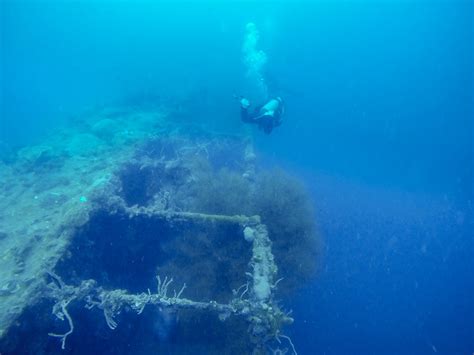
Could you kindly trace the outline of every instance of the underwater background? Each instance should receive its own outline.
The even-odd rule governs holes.
[[[291,301],[295,324],[287,330],[300,354],[471,354],[474,350],[474,279],[472,200],[473,194],[473,42],[473,1],[176,1],[4,1],[0,2],[1,50],[0,149],[13,149],[40,141],[44,136],[87,108],[119,101],[172,100],[196,112],[196,119],[215,130],[230,133],[243,129],[234,95],[240,95],[245,85],[242,49],[246,23],[254,22],[260,31],[259,47],[266,52],[265,75],[269,88],[283,97],[287,106],[284,121],[270,136],[254,131],[255,148],[262,154],[265,164],[282,166],[305,180],[315,204],[317,223],[324,242],[318,273]]]

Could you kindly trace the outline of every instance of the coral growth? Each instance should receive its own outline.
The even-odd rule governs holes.
[[[241,174],[224,168],[216,172],[210,171],[201,175],[195,186],[196,193],[190,209],[195,211],[208,213],[244,215],[259,215],[268,227],[270,236],[274,244],[273,251],[279,262],[279,274],[284,277],[282,290],[289,290],[302,285],[312,277],[316,269],[321,242],[317,235],[314,211],[306,190],[299,180],[290,176],[281,170],[276,170],[257,173],[252,180],[244,178]]]

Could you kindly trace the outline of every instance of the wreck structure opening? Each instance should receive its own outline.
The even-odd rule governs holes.
[[[89,222],[77,230],[65,255],[58,263],[55,269],[65,282],[75,284],[87,279],[95,279],[103,288],[122,289],[132,292],[144,292],[156,282],[156,275],[171,276],[178,285],[186,283],[188,287],[186,293],[196,299],[205,300],[227,301],[232,295],[232,291],[246,282],[245,274],[251,255],[251,245],[243,239],[242,226],[225,223],[194,223],[188,220],[167,220],[166,215],[149,215],[143,214],[132,216],[124,212],[111,213],[104,210],[100,210],[92,215]]]

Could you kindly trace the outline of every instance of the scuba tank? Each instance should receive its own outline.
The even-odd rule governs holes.
[[[274,116],[277,111],[281,110],[282,100],[280,97],[275,97],[277,98],[272,99],[265,104],[265,105],[261,107],[260,112],[261,114]]]

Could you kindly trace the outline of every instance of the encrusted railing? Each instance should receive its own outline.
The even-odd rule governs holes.
[[[275,280],[277,269],[271,249],[271,243],[266,226],[260,222],[260,217],[212,215],[183,212],[179,213],[159,211],[145,208],[130,208],[126,210],[130,216],[145,215],[163,218],[171,223],[181,221],[197,223],[211,223],[220,222],[241,225],[245,240],[252,244],[252,256],[249,262],[248,282],[233,292],[233,297],[227,304],[219,303],[215,301],[201,302],[182,297],[186,287],[185,283],[179,291],[169,295],[173,278],[157,276],[157,288],[155,292],[149,290],[139,294],[131,294],[124,290],[106,290],[99,286],[95,280],[84,280],[77,286],[66,285],[59,276],[53,272],[48,272],[52,279],[47,288],[46,297],[54,298],[53,314],[61,320],[67,319],[69,326],[69,330],[63,334],[50,333],[49,335],[61,339],[61,349],[65,349],[66,339],[74,330],[73,320],[68,311],[68,305],[72,302],[84,302],[87,309],[97,308],[103,311],[107,325],[113,330],[118,326],[116,317],[125,307],[129,307],[139,314],[143,312],[146,306],[156,306],[175,310],[184,309],[202,310],[217,313],[221,321],[225,321],[229,316],[243,317],[249,324],[248,330],[255,354],[273,353],[278,354],[286,353],[287,349],[280,349],[283,338],[287,341],[293,353],[297,353],[290,338],[281,332],[284,325],[293,323],[293,319],[276,304],[273,298],[273,294],[279,281]],[[277,345],[276,349],[271,348],[273,344]]]

